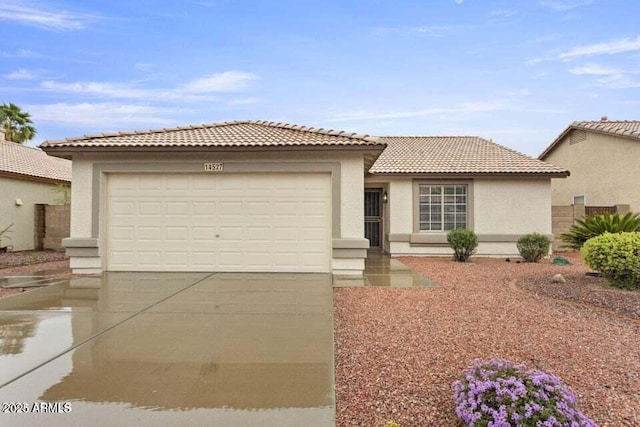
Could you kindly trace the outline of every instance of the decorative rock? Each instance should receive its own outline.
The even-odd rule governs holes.
[[[566,283],[566,280],[562,274],[557,274],[553,276],[551,280],[554,283],[562,283],[562,284]]]

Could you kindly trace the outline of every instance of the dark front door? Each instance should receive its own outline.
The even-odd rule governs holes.
[[[381,249],[382,223],[382,189],[365,189],[364,205],[365,227],[365,238],[369,239],[371,249]]]

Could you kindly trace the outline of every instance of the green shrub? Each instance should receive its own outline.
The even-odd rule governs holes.
[[[582,249],[582,255],[587,265],[591,268],[601,273],[609,282],[613,286],[630,289],[634,289],[640,287],[640,232],[631,232],[629,233],[615,233],[617,234],[606,233],[588,240],[584,245]]]
[[[567,246],[575,250],[579,250],[588,239],[598,236],[606,232],[612,233],[640,231],[640,214],[634,213],[628,213],[623,216],[617,214],[610,214],[598,215],[587,217],[581,220],[576,220],[576,224],[572,225],[569,231],[560,235],[560,239],[564,241]]]
[[[545,256],[548,255],[551,242],[549,238],[539,233],[533,233],[524,235],[518,240],[516,245],[521,256],[526,262],[537,262]]]
[[[447,235],[447,240],[450,246],[454,251],[454,258],[456,261],[463,262],[467,261],[474,252],[478,245],[478,237],[473,231],[466,229],[453,229]]]

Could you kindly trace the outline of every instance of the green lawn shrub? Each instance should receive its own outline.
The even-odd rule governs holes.
[[[537,233],[530,233],[522,236],[517,242],[517,248],[522,258],[527,262],[537,262],[548,254],[551,242],[547,236]]]
[[[454,251],[454,259],[459,262],[466,262],[474,252],[478,245],[478,237],[473,231],[466,229],[453,229],[447,235],[447,240],[450,246]]]
[[[606,233],[587,240],[582,249],[582,255],[587,265],[591,268],[601,273],[608,281],[613,286],[626,289],[640,289],[640,232],[625,232],[623,233]]]

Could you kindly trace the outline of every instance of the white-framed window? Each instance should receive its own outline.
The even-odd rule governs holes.
[[[419,184],[418,189],[418,223],[419,231],[435,231],[444,232],[461,228],[467,228],[468,224],[467,205],[468,207],[468,186],[465,184],[441,185],[427,184]]]
[[[585,203],[585,196],[583,195],[577,195],[573,197],[573,205],[584,205]]]

